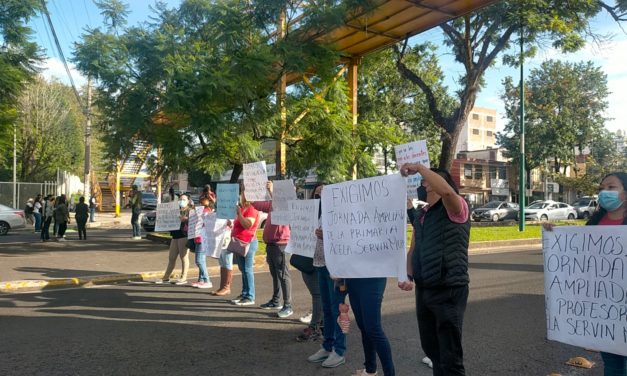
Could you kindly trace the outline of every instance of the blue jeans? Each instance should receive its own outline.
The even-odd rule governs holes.
[[[41,213],[36,212],[38,213],[33,213],[33,214],[35,218],[35,231],[37,232],[41,231],[42,223],[42,217]]]
[[[200,252],[196,251],[195,256],[195,262],[199,269],[198,283],[199,282],[208,282],[209,280],[209,276],[207,271],[206,260],[206,252]],[[199,246],[201,245],[196,245]]]
[[[133,232],[133,237],[140,237],[141,235],[139,220],[139,217],[140,213],[133,210],[132,214],[131,221]]]
[[[91,208],[89,209],[90,211],[90,222],[95,222],[95,208]]]
[[[387,280],[384,278],[355,278],[346,280],[351,306],[358,326],[361,332],[362,343],[365,359],[364,365],[367,373],[375,373],[377,369],[377,354],[383,369],[384,376],[393,376],[395,373],[390,344],[383,330],[381,323],[381,308]]]
[[[600,352],[604,363],[604,376],[627,376],[627,357],[625,356],[610,353]]]
[[[343,356],[346,350],[346,337],[337,323],[337,319],[339,315],[339,304],[344,302],[346,294],[339,291],[336,287],[326,267],[315,267],[318,276],[320,288],[320,293],[323,307],[324,339],[322,346],[326,351],[335,351],[338,355]]]
[[[224,269],[232,270],[233,268],[233,254],[225,249],[223,249],[219,259],[219,264],[221,268],[226,268]]]
[[[254,301],[255,299],[254,266],[254,259],[256,252],[258,248],[258,240],[254,237],[250,244],[248,253],[245,258],[236,254],[237,264],[239,269],[242,274],[242,292],[241,294],[243,298],[247,298]]]

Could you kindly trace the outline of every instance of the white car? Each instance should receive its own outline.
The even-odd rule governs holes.
[[[14,209],[0,204],[0,235],[6,235],[10,229],[23,228],[26,226],[25,214],[23,210]]]
[[[542,221],[565,220],[573,220],[577,218],[577,211],[571,206],[565,203],[548,200],[546,201],[542,201],[534,202],[525,209],[525,216],[526,220]]]

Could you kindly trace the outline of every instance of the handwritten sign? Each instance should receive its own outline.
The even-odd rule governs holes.
[[[290,200],[288,203],[289,207],[289,211],[292,215],[290,222],[290,237],[285,252],[309,257],[313,257],[317,239],[315,235],[315,231],[319,225],[318,215],[319,211],[319,199],[313,199],[309,200]]]
[[[296,194],[295,187],[291,179],[286,180],[275,180],[273,183],[272,208],[271,223],[277,225],[290,225],[292,215],[289,210],[288,200],[296,200]]]
[[[429,157],[426,140],[421,140],[413,142],[395,146],[395,151],[397,166],[399,167],[406,163],[419,163],[425,165],[426,167],[430,167]],[[407,177],[407,195],[411,198],[417,198],[417,189],[421,183],[422,177],[420,174],[416,174]]]
[[[332,276],[346,278],[392,277],[406,280],[406,180],[399,174],[395,174],[352,181],[325,186],[322,196],[322,223],[324,239],[325,262]]]
[[[172,201],[174,202],[162,203],[157,205],[155,228],[155,232],[166,231],[170,231],[179,230],[181,225],[180,212],[179,206],[177,201]]]
[[[224,241],[225,237],[229,231],[229,227],[227,225],[227,220],[218,218],[216,213],[215,212],[209,213],[203,216],[203,224],[201,242],[202,251],[206,253],[208,257],[219,258],[224,246]]]
[[[200,206],[195,208],[189,212],[188,221],[188,234],[187,239],[193,239],[200,235],[202,230],[203,225],[202,216],[203,218],[204,207]]]
[[[264,201],[268,199],[267,192],[267,174],[265,161],[262,161],[243,165],[243,177],[245,189],[245,196],[248,201]]]
[[[544,275],[548,339],[586,348],[627,356],[627,226],[570,226],[557,227],[552,231],[543,231]]]
[[[223,219],[234,219],[236,216],[236,206],[239,200],[239,184],[218,184],[217,186],[216,193],[217,197],[216,206],[217,217]]]

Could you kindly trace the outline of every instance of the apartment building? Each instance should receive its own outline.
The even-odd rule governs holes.
[[[469,151],[482,150],[496,148],[496,121],[497,113],[495,109],[491,109],[478,107],[474,107],[469,115],[468,119],[461,131],[455,151],[456,155],[462,151]]]

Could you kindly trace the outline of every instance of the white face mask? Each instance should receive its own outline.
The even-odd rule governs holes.
[[[180,208],[184,208],[188,206],[188,201],[186,200],[180,200],[179,202],[179,206]]]

